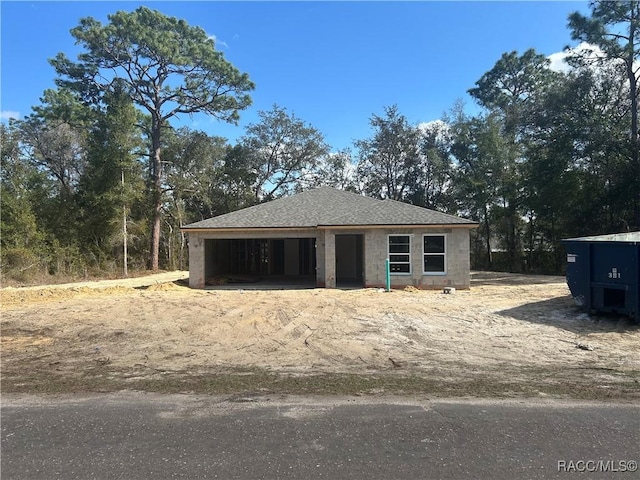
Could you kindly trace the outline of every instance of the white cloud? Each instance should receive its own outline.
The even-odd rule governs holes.
[[[20,116],[19,112],[13,111],[0,111],[0,120],[18,119],[21,117]]]
[[[211,40],[213,40],[215,45],[218,46],[226,48],[228,48],[228,44],[226,42],[217,39],[216,35],[212,34],[211,34],[207,37]]]
[[[552,54],[547,57],[551,62],[549,66],[550,69],[555,71],[564,73],[569,72],[573,68],[566,62],[566,58],[577,54],[594,60],[597,59],[605,58],[606,54],[597,46],[582,42],[577,46],[561,52],[557,52]]]
[[[449,124],[442,120],[438,119],[432,121],[419,123],[417,127],[423,137],[425,137],[428,135],[435,135],[435,141],[442,144],[446,144],[450,139],[451,133],[451,129]]]
[[[423,134],[428,133],[432,131],[447,131],[449,128],[448,124],[442,120],[439,119],[431,121],[418,123],[417,127]]]
[[[565,73],[571,70],[571,68],[565,60],[567,56],[567,52],[557,52],[552,54],[547,57],[550,60],[549,69],[553,70],[553,71]]]

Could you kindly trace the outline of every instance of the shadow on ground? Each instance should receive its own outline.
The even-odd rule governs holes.
[[[537,284],[544,284],[565,283],[566,279],[562,276],[540,275],[533,275],[517,274],[502,272],[495,272],[475,271],[471,273],[471,287],[475,286],[492,285],[503,285],[507,286]]]
[[[497,312],[499,315],[519,320],[558,327],[574,333],[615,332],[621,333],[626,332],[630,333],[640,330],[640,323],[636,323],[635,320],[625,315],[609,314],[597,314],[592,315],[577,307],[570,295],[529,303]]]

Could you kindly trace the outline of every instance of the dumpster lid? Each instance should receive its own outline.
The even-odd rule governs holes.
[[[632,243],[640,243],[640,232],[629,232],[625,233],[618,233],[614,234],[591,236],[575,238],[565,239],[562,242],[571,241],[598,242],[609,242]]]

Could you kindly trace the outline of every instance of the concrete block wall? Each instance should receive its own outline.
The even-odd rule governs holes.
[[[364,239],[363,248],[366,249],[365,242],[366,244],[367,231],[360,229],[322,229],[323,248],[318,250],[318,265],[323,264],[324,267],[322,272],[318,272],[319,279],[324,277],[324,286],[328,288],[335,288],[337,275],[336,268],[336,235],[363,235]],[[321,280],[317,284],[321,286]],[[320,257],[322,255],[322,262]]]
[[[270,230],[265,232],[257,231],[235,231],[213,232],[188,232],[189,246],[189,285],[193,288],[205,288],[205,276],[215,274],[212,265],[206,265],[208,259],[212,258],[214,254],[213,249],[213,244],[205,241],[212,239],[256,239],[267,238],[271,239],[284,238],[315,238],[315,241],[319,248],[321,232],[317,230],[293,229],[284,229],[280,230]]]
[[[316,283],[318,287],[326,287],[326,259],[325,255],[326,247],[326,236],[324,230],[319,230],[316,239]]]
[[[189,232],[189,261],[190,269],[189,286],[196,288],[204,288],[206,275],[205,262],[207,255],[204,245],[212,245],[206,239],[273,238],[315,238],[316,245],[317,285],[321,287],[336,288],[335,234],[363,234],[364,266],[364,282],[366,287],[384,287],[386,283],[385,261],[388,253],[388,235],[395,234],[411,235],[411,273],[407,275],[391,275],[392,286],[401,288],[410,285],[420,288],[439,288],[450,286],[463,289],[470,286],[469,228],[449,228],[347,229],[298,230],[273,230],[266,232]],[[446,238],[446,274],[423,274],[423,234],[444,234]]]
[[[365,286],[370,287],[386,287],[386,267],[385,263],[388,253],[388,235],[411,235],[411,274],[391,274],[391,287],[402,287],[410,285],[419,288],[440,288],[446,286],[451,286],[464,289],[470,286],[469,228],[425,228],[415,229],[370,229],[365,236]],[[444,234],[446,239],[446,274],[423,274],[423,234]]]
[[[189,286],[193,288],[205,288],[205,243],[200,234],[196,233],[190,232],[188,237],[189,241]]]

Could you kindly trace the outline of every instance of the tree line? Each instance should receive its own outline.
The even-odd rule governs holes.
[[[640,167],[637,110],[640,62],[640,1],[592,1],[590,16],[573,13],[567,21],[573,38],[587,47],[567,52],[567,71],[553,71],[547,58],[534,50],[505,52],[468,92],[480,107],[480,114],[469,115],[462,104],[456,104],[440,121],[414,125],[392,104],[370,117],[370,137],[355,141],[351,147],[335,153],[319,130],[278,104],[261,113],[236,142],[185,127],[175,128],[170,124],[178,115],[204,112],[223,121],[237,122],[240,113],[251,105],[252,80],[226,60],[203,30],[145,7],[110,15],[107,25],[86,17],[70,32],[84,50],[74,62],[61,53],[49,61],[56,70],[56,88],[47,90],[29,116],[0,126],[2,153],[0,246],[3,278],[24,281],[48,275],[78,276],[128,274],[128,270],[185,269],[188,261],[187,241],[180,226],[318,186],[331,186],[379,198],[389,198],[475,219],[480,226],[471,233],[472,268],[559,274],[564,266],[563,238],[640,229]]]

